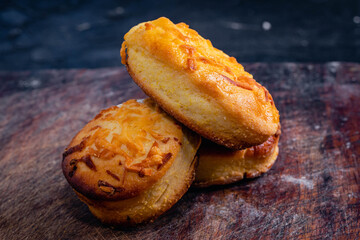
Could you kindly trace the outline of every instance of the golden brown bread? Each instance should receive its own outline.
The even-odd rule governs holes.
[[[238,149],[261,144],[276,132],[279,122],[279,115],[269,91],[253,79],[252,75],[246,72],[241,64],[237,63],[236,59],[213,47],[210,41],[203,38],[196,32],[183,23],[174,24],[168,19],[163,17],[153,21],[142,23],[134,27],[125,35],[121,50],[122,61],[126,66],[133,80],[168,113],[193,130],[205,137],[217,143],[231,148]]]
[[[168,209],[186,192],[194,178],[195,155],[201,140],[199,136],[183,127],[165,113],[151,100],[147,99],[143,104],[131,99],[119,107],[115,106],[102,111],[76,135],[64,153],[62,168],[66,178],[82,201],[86,203],[93,214],[103,222],[120,225],[130,225],[153,219]]]
[[[270,137],[267,141],[260,145],[241,150],[232,150],[208,141],[203,141],[198,152],[199,163],[196,169],[195,180],[193,185],[199,187],[206,187],[214,185],[222,185],[232,183],[243,179],[244,178],[252,178],[257,177],[269,170],[275,162],[277,158],[279,149],[278,148],[278,143],[280,134],[280,130],[278,133]]]

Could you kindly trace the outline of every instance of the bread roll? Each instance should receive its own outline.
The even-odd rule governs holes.
[[[201,138],[196,134],[188,130],[165,113],[152,100],[148,99],[141,103],[131,99],[120,106],[114,106],[102,111],[75,136],[64,153],[62,165],[64,175],[81,200],[87,204],[91,212],[103,222],[116,225],[131,225],[154,219],[175,204],[187,190],[194,179],[195,154],[200,144]]]
[[[121,50],[122,63],[126,65],[129,73],[136,83],[167,112],[188,127],[206,138],[219,144],[230,148],[239,149],[261,144],[276,132],[279,124],[279,114],[274,104],[272,97],[266,88],[255,81],[252,75],[246,72],[243,67],[236,59],[213,47],[210,41],[203,38],[195,31],[189,28],[185,23],[173,24],[169,19],[162,17],[157,20],[141,23],[133,28],[125,35]]]
[[[222,185],[232,183],[247,178],[252,178],[257,177],[269,170],[276,161],[279,151],[278,144],[280,132],[270,137],[267,141],[260,145],[251,147],[243,150],[232,150],[208,141],[203,141],[198,152],[199,164],[196,169],[196,178],[194,182],[194,186],[201,187],[206,187],[214,185]]]

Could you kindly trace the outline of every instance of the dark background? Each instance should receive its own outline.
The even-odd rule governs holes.
[[[243,1],[169,1],[165,0],[159,1],[104,1],[60,0],[56,1],[44,0],[10,1],[0,1],[0,70],[16,70],[58,68],[94,68],[112,66],[121,66],[119,52],[123,36],[130,28],[138,23],[165,16],[176,22],[186,22],[203,36],[210,39],[214,46],[237,58],[241,62],[321,62],[336,61],[359,62],[360,58],[360,1],[329,1],[323,0],[301,1],[257,1],[253,0]]]

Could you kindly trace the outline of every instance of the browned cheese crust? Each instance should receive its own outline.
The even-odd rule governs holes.
[[[114,106],[102,111],[75,136],[64,153],[62,165],[64,175],[77,194],[89,207],[93,214],[105,223],[129,225],[147,221],[158,216],[172,206],[186,191],[193,180],[195,162],[194,157],[200,143],[200,137],[186,130],[178,123],[164,112],[152,100],[148,99],[141,103],[131,99],[120,106]],[[183,169],[183,174],[176,177],[171,187],[168,179],[177,169]]]
[[[210,41],[203,38],[196,32],[183,23],[174,24],[168,19],[163,17],[156,20],[140,24],[132,28],[125,36],[121,51],[122,60],[134,81],[166,111],[188,127],[205,137],[219,144],[235,149],[239,149],[261,144],[276,132],[279,122],[279,115],[269,91],[253,79],[252,75],[246,72],[241,64],[237,63],[236,59],[213,47]]]
[[[260,145],[241,150],[232,150],[208,141],[203,141],[198,153],[199,163],[196,170],[196,178],[193,185],[197,187],[206,187],[214,185],[222,185],[232,183],[247,178],[255,178],[268,171],[272,167],[276,160],[279,152],[278,145],[280,134],[280,129],[276,134],[270,137],[267,141]]]

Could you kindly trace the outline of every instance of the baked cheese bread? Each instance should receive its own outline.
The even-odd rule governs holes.
[[[196,169],[196,178],[193,185],[199,187],[206,187],[214,185],[222,185],[236,182],[245,178],[255,178],[268,171],[276,161],[279,152],[278,143],[280,135],[280,130],[275,135],[271,136],[267,141],[260,145],[241,150],[232,150],[208,141],[203,141],[198,152],[199,163]]]
[[[62,170],[67,180],[81,200],[87,204],[91,212],[104,223],[116,225],[131,225],[152,220],[167,210],[180,199],[190,186],[194,178],[194,168],[196,161],[195,155],[201,141],[200,137],[180,124],[164,112],[151,99],[147,99],[142,103],[132,99],[119,106],[114,106],[102,111],[75,136],[63,154]]]
[[[211,42],[201,36],[184,23],[175,24],[165,17],[161,17],[157,20],[141,23],[134,27],[125,35],[121,50],[122,63],[126,66],[129,73],[136,83],[167,112],[188,127],[208,139],[229,148],[240,149],[260,144],[276,133],[279,123],[279,115],[271,95],[265,87],[255,81],[252,75],[245,71],[242,65],[237,62],[235,58],[228,55],[212,46]]]

